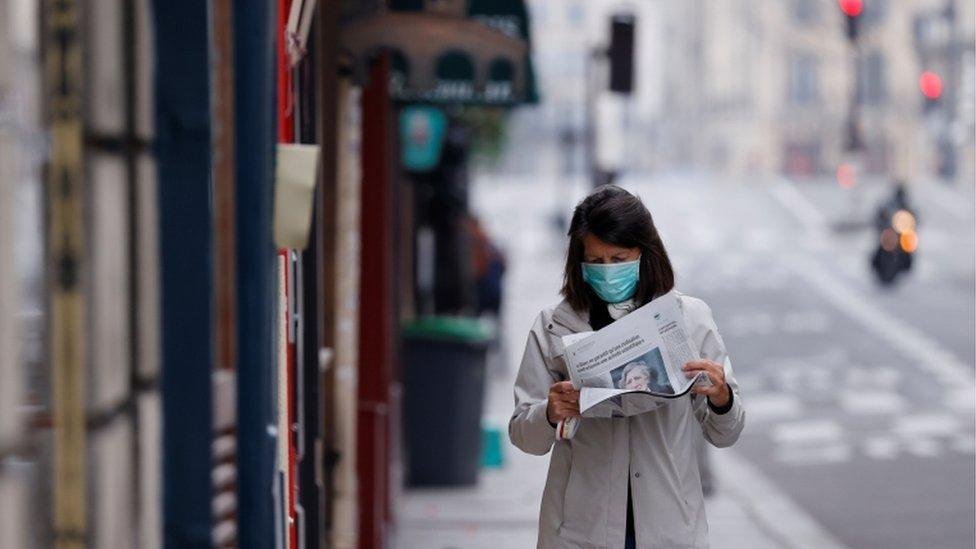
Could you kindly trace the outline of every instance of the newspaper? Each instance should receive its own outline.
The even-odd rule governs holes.
[[[580,391],[580,412],[585,417],[606,417],[635,415],[649,411],[689,392],[694,385],[711,385],[706,373],[702,372],[691,378],[686,377],[681,368],[686,363],[699,358],[689,338],[676,292],[672,291],[629,313],[599,331],[574,334],[562,337],[566,348],[565,357],[571,381]]]

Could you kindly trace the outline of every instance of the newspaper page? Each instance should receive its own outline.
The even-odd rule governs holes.
[[[681,369],[684,364],[698,358],[687,333],[677,294],[671,291],[630,313],[599,331],[574,334],[563,338],[566,349],[565,357],[571,381],[580,389],[580,410],[583,417],[605,417],[634,415],[652,410],[674,398],[687,394],[695,384],[711,384],[703,372],[692,378],[687,378]]]

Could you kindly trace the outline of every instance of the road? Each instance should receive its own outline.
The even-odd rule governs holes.
[[[846,220],[870,218],[871,208],[888,189],[879,185],[845,192],[828,181],[802,182],[716,183],[690,177],[661,178],[629,177],[620,184],[639,194],[651,210],[676,269],[678,290],[709,302],[729,349],[747,408],[747,426],[735,450],[841,543],[853,548],[972,548],[976,539],[976,442],[974,436],[976,302],[973,189],[961,191],[930,185],[913,188],[920,219],[920,243],[915,269],[892,289],[879,289],[866,266],[874,238],[869,229],[838,229]],[[518,189],[512,182],[483,186],[474,197],[489,228],[516,257],[511,276],[532,288],[520,288],[520,294],[555,296],[565,238],[557,228],[539,221],[569,208],[582,190],[543,183],[534,190]],[[527,324],[538,310],[536,302],[508,304],[507,314],[513,325]],[[510,347],[521,346],[523,334],[509,334]]]

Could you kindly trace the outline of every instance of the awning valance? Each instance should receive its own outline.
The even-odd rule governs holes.
[[[340,31],[340,44],[353,60],[357,76],[364,77],[369,62],[382,51],[389,51],[392,66],[391,93],[396,100],[408,102],[455,103],[506,105],[538,101],[529,53],[528,19],[523,0],[391,0],[389,9],[344,23]]]

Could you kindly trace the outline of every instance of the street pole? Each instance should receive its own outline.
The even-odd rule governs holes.
[[[841,226],[852,228],[859,227],[860,193],[857,189],[858,180],[865,168],[863,139],[860,127],[860,96],[861,58],[862,54],[859,42],[859,27],[863,4],[861,0],[837,0],[846,20],[846,31],[852,54],[851,58],[852,68],[852,83],[850,87],[850,97],[845,132],[844,158],[841,166],[847,166],[847,172],[853,174],[848,182],[839,179],[838,183],[851,191],[849,206],[848,221]],[[840,176],[840,168],[837,175]]]
[[[959,39],[956,18],[955,0],[946,0],[946,5],[943,12],[948,31],[946,47],[947,66],[946,77],[946,83],[943,102],[945,114],[945,123],[941,129],[938,147],[942,156],[942,164],[940,164],[940,179],[947,184],[955,183],[956,169],[956,151],[953,133],[953,123],[956,122],[959,78],[962,68],[959,58]]]
[[[595,163],[595,155],[594,151],[595,143],[593,92],[592,76],[593,72],[592,63],[600,56],[597,48],[588,48],[585,55],[584,66],[584,77],[583,81],[584,87],[584,144],[587,176],[590,182],[590,186],[594,188],[598,185],[597,170]]]
[[[610,18],[609,46],[590,49],[587,53],[585,69],[585,92],[587,137],[586,141],[587,153],[591,181],[593,187],[613,183],[621,167],[622,160],[601,158],[609,166],[600,166],[596,159],[595,110],[592,80],[593,76],[592,62],[598,60],[607,60],[608,69],[599,76],[599,91],[603,93],[605,85],[611,93],[628,96],[633,93],[634,83],[634,54],[636,19],[632,13],[617,13]],[[603,141],[604,146],[609,146],[607,141]],[[603,135],[604,140],[609,136]]]
[[[608,57],[606,48],[595,47],[587,50],[585,66],[584,84],[585,102],[585,146],[588,172],[591,188],[595,188],[612,182],[611,174],[599,166],[596,159],[597,134],[596,136],[596,100],[597,90],[602,90],[602,85],[605,79],[602,72],[596,72],[603,70],[602,65],[594,68],[594,64]],[[594,74],[596,74],[598,84],[594,85]]]
[[[859,189],[859,180],[866,170],[866,163],[863,138],[860,125],[860,98],[859,89],[861,83],[862,51],[856,35],[850,41],[852,50],[853,80],[849,105],[847,125],[846,162],[852,166],[854,175],[853,184],[850,188],[849,213],[849,222],[852,227],[859,225],[860,219],[861,193]]]

